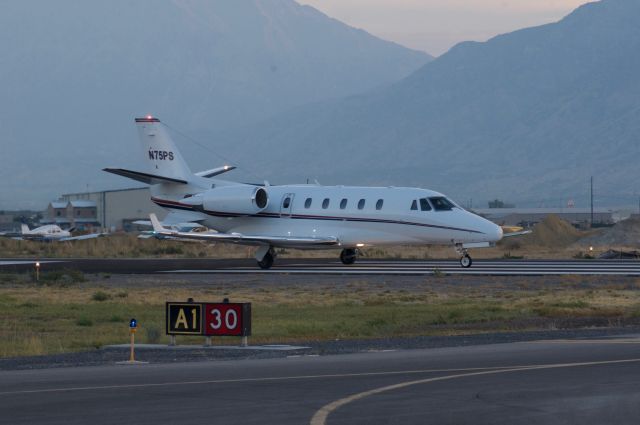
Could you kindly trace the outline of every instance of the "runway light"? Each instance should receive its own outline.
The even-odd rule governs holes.
[[[359,243],[355,245],[358,247],[364,247],[364,244],[363,243]]]
[[[592,252],[594,248],[593,247],[592,245],[591,247],[590,245],[589,250]]]

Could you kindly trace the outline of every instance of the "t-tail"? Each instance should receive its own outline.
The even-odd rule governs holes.
[[[159,119],[151,116],[135,119],[144,160],[147,166],[145,171],[137,171],[120,168],[105,168],[104,171],[122,176],[151,185],[151,191],[152,197],[172,200],[176,201],[182,199],[186,196],[211,188],[212,184],[211,178],[236,168],[231,166],[224,166],[196,173],[192,172],[171,138],[166,126],[161,123]]]
[[[193,179],[193,174],[186,163],[169,135],[165,126],[156,118],[147,115],[147,117],[135,119],[139,137],[148,167],[150,174],[177,180],[189,181]]]

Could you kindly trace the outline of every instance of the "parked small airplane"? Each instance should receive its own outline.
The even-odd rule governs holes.
[[[171,219],[171,213],[160,223],[162,227],[167,228],[173,231],[182,232],[187,232],[191,233],[196,232],[200,233],[209,232],[218,232],[211,231],[204,226],[198,223],[188,222],[180,222]],[[142,239],[148,239],[154,237],[158,239],[168,239],[186,241],[194,242],[194,239],[184,239],[161,235],[152,230],[147,231],[142,231],[137,238]],[[149,220],[137,220],[132,223],[141,226],[147,226],[152,228],[154,224]]]
[[[190,222],[198,222],[218,232],[182,232],[164,227],[152,213],[150,218],[156,234],[177,238],[226,242],[258,246],[255,257],[260,267],[266,270],[273,265],[277,247],[308,249],[341,249],[340,259],[345,264],[353,264],[356,260],[359,248],[377,245],[451,245],[459,255],[461,267],[471,267],[472,261],[467,249],[492,246],[504,236],[502,228],[487,220],[463,209],[444,195],[431,190],[415,188],[381,187],[322,186],[318,184],[289,185],[245,184],[214,178],[235,168],[226,166],[193,174],[158,118],[148,116],[135,120],[146,160],[149,165],[149,173],[116,168],[106,168],[105,171],[146,183],[151,185],[152,202],[171,211],[178,212]]]
[[[20,240],[47,241],[68,241],[93,239],[104,235],[100,233],[87,234],[76,236],[71,236],[71,231],[62,229],[57,225],[44,225],[30,230],[28,225],[22,224],[20,233],[8,233],[0,235],[13,238],[11,239]]]

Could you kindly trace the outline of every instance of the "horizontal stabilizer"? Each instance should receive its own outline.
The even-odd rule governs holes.
[[[151,185],[156,184],[164,183],[168,183],[189,184],[186,180],[179,179],[161,176],[152,174],[129,170],[118,168],[104,168],[103,171],[122,176]]]
[[[227,165],[209,170],[194,173],[198,176],[206,178],[210,178],[227,172],[235,169],[237,167],[233,166],[230,166]]]

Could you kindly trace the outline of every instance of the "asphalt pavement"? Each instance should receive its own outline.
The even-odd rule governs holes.
[[[424,424],[605,424],[637,424],[640,413],[640,335],[612,338],[559,340],[432,349],[389,351],[327,356],[295,356],[275,359],[214,361],[187,363],[86,367],[0,372],[0,424],[110,424],[119,423],[152,424]]]
[[[559,275],[599,275],[640,276],[640,261],[634,260],[475,260],[471,268],[462,268],[457,261],[445,260],[359,260],[356,264],[347,266],[334,259],[279,259],[271,270],[261,270],[253,259],[34,259],[0,259],[0,271],[9,272],[21,272],[33,270],[36,262],[40,263],[41,271],[64,269],[79,270],[86,273],[120,273],[131,274],[135,273],[150,274],[159,273],[192,274],[196,273],[258,275],[272,274],[329,275],[432,275],[436,273],[455,275],[528,276]]]

